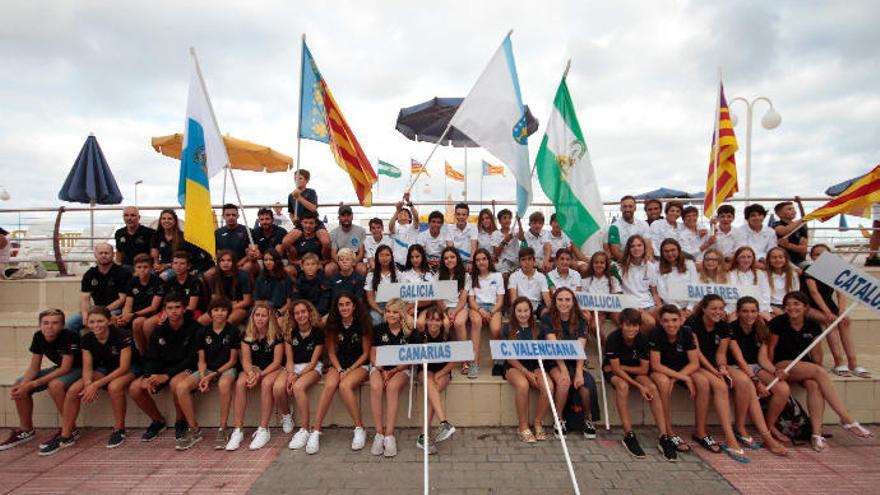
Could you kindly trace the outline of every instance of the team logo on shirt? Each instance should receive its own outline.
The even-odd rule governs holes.
[[[133,288],[132,291],[133,295],[138,295],[140,293],[140,289],[136,288]]]
[[[204,341],[206,345],[211,345],[213,341],[212,337],[209,335],[205,337]]]
[[[93,286],[94,287],[99,285],[99,283],[97,279],[92,279],[91,282],[91,286]]]
[[[224,336],[221,343],[223,344],[221,345],[228,346],[230,343],[230,338],[227,334],[227,336]]]
[[[119,241],[120,243],[124,243],[126,242],[126,238],[124,237],[120,238]]]
[[[166,344],[166,340],[164,338],[160,337],[158,343],[160,344],[158,345],[165,346]]]
[[[159,245],[160,248],[164,248],[166,247],[166,243],[165,241],[161,241]],[[224,233],[223,235],[225,235]]]
[[[680,353],[684,352],[683,346],[679,343],[677,343],[675,348],[676,352]]]
[[[389,342],[389,337],[387,334],[383,334],[381,340],[384,344],[385,343]]]
[[[299,345],[300,341],[298,338],[295,338],[291,341],[291,345],[295,347]]]
[[[112,355],[119,355],[120,353],[119,349],[115,346],[111,346],[111,348],[110,350]]]
[[[254,351],[258,351],[259,349],[259,345],[257,343],[253,343],[251,346],[251,350]]]

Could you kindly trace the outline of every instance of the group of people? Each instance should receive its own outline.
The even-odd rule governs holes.
[[[746,448],[765,447],[784,456],[786,437],[774,426],[789,396],[788,381],[807,388],[814,450],[826,449],[821,422],[826,401],[839,415],[844,428],[862,437],[872,434],[849,416],[822,366],[820,346],[788,373],[782,371],[843,308],[844,300],[819,281],[800,274],[797,266],[828,248],[818,244],[809,249],[806,229],[789,201],[776,206],[777,224],[764,227],[765,209],[756,203],[745,208],[746,225],[733,229],[734,208],[721,205],[710,230],[698,227],[698,211],[675,201],[645,203],[648,221],[635,218],[636,201],[629,195],[621,199],[620,216],[607,229],[604,249],[585,254],[566,237],[553,214],[547,231],[542,212],[531,213],[526,229],[510,210],[481,209],[472,225],[468,204],[455,205],[455,222],[447,225],[442,212],[430,212],[425,230],[407,193],[397,205],[386,232],[383,219],[371,218],[368,231],[354,224],[351,207],[339,206],[339,226],[331,231],[317,218],[318,194],[308,187],[309,172],[300,170],[288,202],[291,228],[268,207],[260,210],[253,230],[240,224],[236,205],[223,205],[223,226],[216,230],[216,257],[184,240],[175,211],[162,210],[157,231],[141,225],[137,208],[125,208],[115,247],[100,243],[95,250],[96,264],[82,278],[79,314],[66,317],[59,309],[41,311],[30,351],[34,358],[12,390],[21,424],[0,446],[0,451],[34,439],[32,393],[48,389],[61,417],[61,430],[38,450],[47,456],[77,442],[76,419],[82,405],[94,402],[103,388],[110,396],[115,423],[106,447],[117,447],[125,441],[126,394],[152,419],[141,440],[154,441],[168,426],[154,399],[166,387],[175,404],[175,448],[186,451],[202,440],[192,395],[218,389],[221,419],[213,447],[236,451],[243,441],[249,389],[258,392],[260,416],[248,448],[260,449],[271,440],[270,421],[276,410],[291,448],[317,454],[323,422],[337,390],[354,425],[351,449],[364,449],[367,438],[357,393],[368,382],[375,431],[370,453],[393,458],[397,452],[395,429],[400,393],[411,379],[427,386],[430,419],[436,416],[440,425],[429,438],[419,435],[418,446],[432,451],[455,433],[441,398],[457,367],[467,379],[479,378],[481,338],[484,327],[493,339],[572,340],[587,348],[589,335],[599,335],[605,351],[600,370],[614,389],[624,432],[623,445],[635,458],[645,455],[632,429],[627,396],[633,388],[648,403],[657,424],[660,454],[669,461],[691,448],[671,425],[670,404],[674,384],[685,388],[695,404],[696,444],[747,463]],[[530,444],[548,438],[543,426],[551,399],[560,411],[573,393],[585,410],[584,436],[593,439],[598,412],[595,381],[585,360],[549,360],[543,375],[536,360],[492,361],[492,372],[514,386],[519,439]],[[407,366],[377,366],[377,347],[448,340],[471,341],[476,359],[468,363],[435,363],[420,378]],[[413,303],[376,300],[383,283],[436,281],[456,281],[457,298],[418,302],[418,318]],[[676,300],[672,287],[683,282],[755,286],[758,297],[741,298],[734,312],[716,295],[697,302]],[[637,307],[592,318],[577,305],[576,291],[633,296]],[[837,374],[870,377],[869,371],[858,365],[847,325],[842,324],[829,340]],[[706,430],[710,402],[714,404],[726,441],[721,446]],[[324,380],[314,417],[310,417],[309,389]],[[534,416],[528,417],[531,389],[538,390]],[[761,439],[752,438],[745,426],[750,417]],[[607,319],[618,328],[606,337],[603,328]],[[766,415],[758,398],[769,397]],[[735,418],[730,418],[731,389]],[[297,430],[290,404],[295,403]]]

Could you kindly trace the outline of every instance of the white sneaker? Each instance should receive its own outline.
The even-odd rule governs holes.
[[[384,435],[376,433],[371,449],[371,454],[377,456],[383,455],[384,449]]]
[[[292,414],[282,414],[281,419],[282,429],[285,434],[289,434],[293,431],[294,427],[293,417]]]
[[[238,449],[244,437],[243,431],[239,428],[235,428],[230,437],[230,438],[225,447],[225,451],[234,451]]]
[[[310,435],[308,431],[304,428],[301,428],[292,438],[288,445],[288,448],[294,450],[300,449],[304,447],[309,439]]]
[[[357,451],[363,449],[365,445],[367,436],[366,431],[363,427],[355,427],[353,434],[353,439],[351,445],[351,450]]]
[[[316,430],[309,433],[306,449],[306,454],[314,454],[318,453],[319,449],[319,444],[321,432]]]
[[[393,457],[397,455],[396,441],[395,436],[392,435],[384,437],[384,457]]]
[[[249,450],[257,450],[262,448],[268,443],[271,438],[270,432],[268,428],[259,427],[252,435],[253,438],[249,446]]]

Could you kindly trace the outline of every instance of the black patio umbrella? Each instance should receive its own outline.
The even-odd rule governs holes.
[[[660,188],[644,193],[635,196],[636,199],[651,199],[674,198],[703,198],[706,194],[702,192],[694,193],[688,193],[684,191],[672,189],[664,187],[660,187]]]
[[[396,124],[396,129],[410,140],[424,142],[436,143],[443,132],[464,98],[445,98],[435,97],[435,98],[413,106],[400,109]],[[454,147],[480,147],[473,141],[460,131],[453,127],[444,138],[442,145],[450,145]],[[538,121],[531,113],[528,106],[525,106],[528,135],[532,134],[538,130]]]
[[[868,174],[864,174],[853,178],[831,186],[824,191],[826,195],[834,197],[839,195],[857,181],[863,178],[863,177]]]
[[[86,203],[93,207],[97,204],[105,205],[122,203],[123,197],[103,153],[94,135],[90,134],[86,140],[67,178],[58,195],[59,199],[70,202]],[[94,245],[94,209],[91,213],[91,244]]]

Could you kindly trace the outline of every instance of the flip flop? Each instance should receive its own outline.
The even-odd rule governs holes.
[[[704,437],[699,437],[695,434],[691,436],[693,440],[702,447],[709,451],[713,453],[720,453],[722,450],[722,448],[709,434]]]
[[[869,379],[872,378],[872,373],[865,368],[861,366],[856,366],[851,372],[857,377],[865,379]]]
[[[752,437],[748,435],[742,435],[738,433],[735,433],[735,438],[739,441],[743,443],[747,448],[751,449],[756,450],[761,448],[761,442],[756,440]]]
[[[841,427],[845,430],[851,433],[860,438],[869,438],[875,436],[871,431],[864,427],[858,422],[852,422],[854,423],[847,424],[841,423]]]
[[[744,463],[749,463],[751,462],[749,458],[745,456],[745,452],[743,448],[737,449],[732,449],[726,446],[725,444],[720,447],[724,453],[737,462]]]
[[[852,371],[845,365],[842,365],[835,367],[830,371],[834,374],[840,377],[852,377]]]
[[[825,437],[818,435],[813,434],[811,438],[811,445],[814,451],[821,453],[827,449],[827,443]]]

